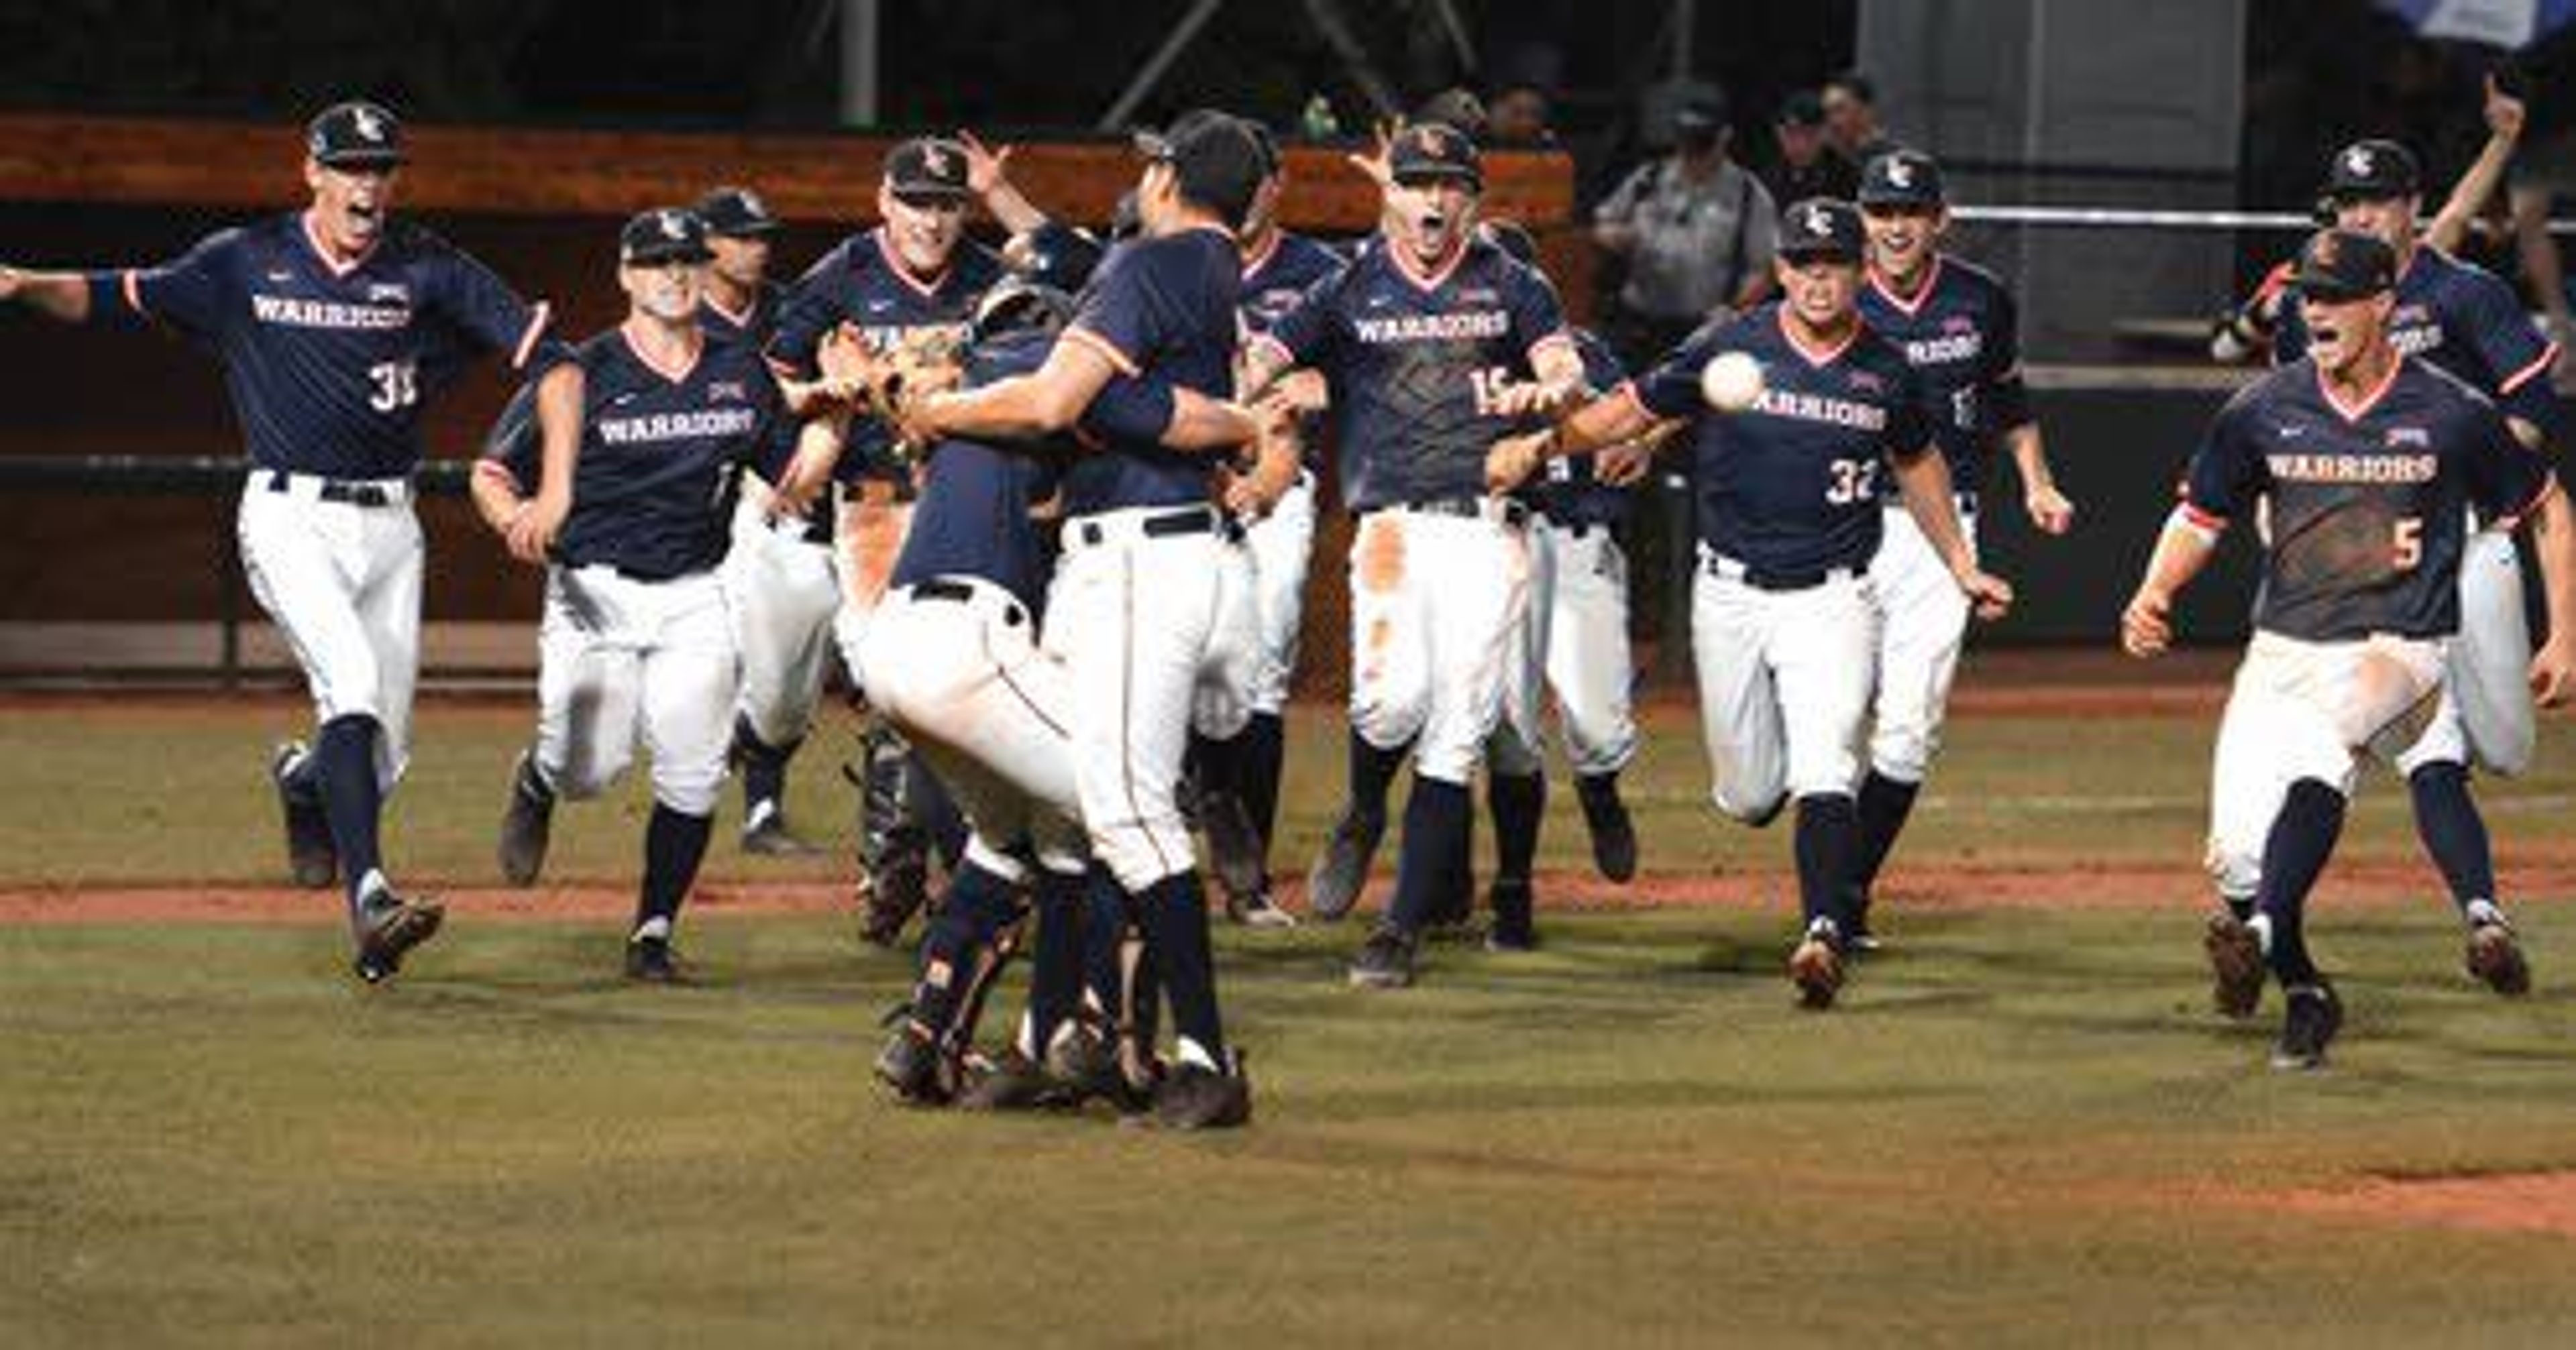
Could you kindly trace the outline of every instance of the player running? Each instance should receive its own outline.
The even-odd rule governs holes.
[[[2458,575],[2467,553],[2471,507],[2508,527],[2538,513],[2537,547],[2549,594],[2553,634],[2526,669],[2530,691],[2547,707],[2576,694],[2576,522],[2545,461],[2522,447],[2495,404],[2459,380],[2402,352],[2394,325],[2403,300],[2397,251],[2372,233],[2321,231],[2302,250],[2295,276],[2307,353],[2247,388],[2221,412],[2188,470],[2184,500],[2167,524],[2121,625],[2129,653],[2154,657],[2169,645],[2172,599],[2204,568],[2229,522],[2250,514],[2265,523],[2265,569],[2255,608],[2255,633],[2234,684],[2226,717],[2234,740],[2219,758],[2212,805],[2224,831],[2260,834],[2259,873],[2250,917],[2211,934],[2221,1007],[2250,1014],[2268,972],[2283,988],[2287,1009],[2272,1065],[2293,1070],[2319,1067],[2342,1021],[2341,1002],[2304,943],[2304,904],[2338,840],[2361,754],[2394,755],[2420,735],[2450,677],[2446,649],[2462,618]]]
[[[650,754],[654,804],[646,830],[643,880],[624,961],[628,977],[653,982],[680,978],[672,947],[673,928],[703,858],[722,781],[739,665],[720,576],[740,467],[758,453],[780,415],[778,391],[757,348],[708,338],[698,322],[709,251],[702,222],[684,209],[641,212],[620,233],[618,280],[630,303],[625,321],[578,348],[584,379],[583,437],[572,511],[549,564],[541,630],[537,742],[515,762],[497,850],[501,871],[513,885],[530,885],[543,868],[556,801],[593,797],[623,776],[639,739]],[[474,500],[486,523],[505,537],[529,503],[526,485],[536,465],[523,394],[498,422],[472,481]]]
[[[0,267],[0,295],[63,321],[156,322],[209,345],[223,365],[252,466],[239,503],[238,538],[246,577],[306,675],[320,728],[312,746],[283,744],[271,761],[295,881],[309,887],[344,886],[362,980],[380,982],[441,925],[441,906],[397,894],[384,868],[378,832],[384,800],[405,772],[418,664],[423,540],[412,508],[423,405],[475,354],[494,350],[533,375],[544,449],[529,461],[530,500],[506,533],[509,550],[524,561],[542,559],[569,512],[581,385],[560,344],[546,340],[548,307],[528,305],[481,265],[426,230],[390,218],[406,158],[399,120],[375,103],[340,102],[308,124],[303,170],[310,206],[207,237],[183,256],[157,267],[51,274]]]
[[[2022,381],[2015,302],[1995,276],[1939,248],[1950,219],[1939,164],[1919,151],[1898,148],[1866,164],[1858,199],[1869,238],[1868,282],[1858,301],[1863,323],[1902,351],[1920,379],[1931,412],[1933,436],[1948,465],[1963,536],[1974,553],[1980,496],[1996,448],[2012,461],[2021,481],[2023,509],[2042,534],[2064,535],[2073,523],[2075,508],[2058,487]],[[1908,817],[1940,741],[1949,696],[1969,623],[1969,604],[1901,502],[1890,499],[1871,575],[1881,618],[1867,772],[1855,797],[1859,834],[1854,865],[1853,946],[1864,951],[1877,945],[1870,924],[1872,886]]]
[[[1866,329],[1856,309],[1866,240],[1859,212],[1850,204],[1811,198],[1785,213],[1776,269],[1786,298],[1695,334],[1648,374],[1547,431],[1508,438],[1494,446],[1488,479],[1498,490],[1521,482],[1550,457],[1590,452],[1647,433],[1658,420],[1686,420],[1700,542],[1691,634],[1716,806],[1737,820],[1766,825],[1792,797],[1797,804],[1796,859],[1804,925],[1787,967],[1806,1007],[1830,1007],[1843,984],[1852,920],[1849,889],[1858,841],[1853,786],[1861,776],[1857,750],[1872,691],[1879,616],[1867,571],[1884,529],[1879,479],[1892,469],[1911,517],[1979,616],[1998,618],[2013,598],[2006,583],[1979,570],[1956,517],[1946,460],[1936,454],[1914,372],[1901,352]],[[1703,371],[1721,353],[1749,355],[1762,370],[1762,387],[1739,412],[1715,410],[1703,392]]]

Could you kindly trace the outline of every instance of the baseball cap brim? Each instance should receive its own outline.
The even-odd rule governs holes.
[[[399,151],[378,149],[346,149],[315,156],[315,161],[328,168],[393,168],[407,163],[408,157]]]
[[[1777,256],[1796,262],[1815,260],[1837,261],[1857,264],[1863,258],[1860,250],[1846,243],[1810,241],[1797,243],[1784,243],[1777,250]]]
[[[712,261],[714,253],[702,244],[675,244],[627,250],[620,258],[624,265],[655,265],[677,261],[698,264]]]
[[[2389,288],[2357,284],[2346,279],[2307,272],[2293,272],[2288,284],[2302,295],[2323,303],[2334,304],[2364,300],[2387,292]]]

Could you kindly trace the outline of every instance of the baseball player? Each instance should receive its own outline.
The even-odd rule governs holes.
[[[2519,563],[2509,529],[2472,529],[2457,568],[2460,585],[2458,633],[2445,647],[2450,669],[2433,719],[2393,762],[2407,780],[2420,839],[2442,873],[2463,921],[2472,972],[2502,994],[2528,988],[2528,964],[2496,894],[2490,838],[2468,787],[2471,760],[2509,776],[2527,768],[2537,732],[2525,676],[2531,655]],[[2371,234],[2391,249],[2397,268],[2389,338],[2398,350],[2457,377],[2496,402],[2518,442],[2547,463],[2546,442],[2558,412],[2548,375],[2559,353],[2534,330],[2506,282],[2419,243],[2416,224],[2421,178],[2414,156],[2393,141],[2362,141],[2337,153],[2326,184],[2337,228]],[[2209,945],[2214,974],[2229,943],[2226,927],[2247,917],[2259,883],[2266,809],[2226,800],[2226,785],[2249,781],[2245,774],[2221,771],[2221,797],[2214,799],[2211,861],[2228,915],[2213,915]],[[2296,363],[2312,341],[2301,310],[2293,304],[2284,315],[2275,347],[2277,360]],[[2222,724],[2217,755],[2223,763],[2246,753],[2237,743],[2255,730],[2234,717]]]
[[[779,393],[756,346],[710,339],[699,325],[709,250],[702,222],[684,208],[641,212],[620,233],[618,280],[630,303],[623,323],[582,343],[577,359],[584,376],[583,434],[571,513],[547,570],[536,741],[514,764],[498,849],[501,870],[512,884],[529,885],[542,869],[556,801],[593,797],[623,776],[639,739],[650,753],[654,803],[644,842],[645,863],[636,917],[625,948],[625,971],[633,979],[666,983],[681,977],[671,948],[674,925],[703,858],[725,772],[725,754],[739,671],[725,588],[716,571],[726,551],[739,467],[759,452],[779,415]],[[486,522],[504,536],[530,501],[526,487],[536,467],[524,398],[505,411],[472,478],[473,499]]]
[[[2241,392],[2218,417],[2189,467],[2183,501],[2164,528],[2123,624],[2123,644],[2133,656],[2154,656],[2169,644],[2171,600],[2205,565],[2228,523],[2251,512],[2266,522],[2265,575],[2255,603],[2255,633],[2234,684],[2227,716],[2236,744],[2218,763],[2220,809],[2261,816],[2261,857],[2252,918],[2212,933],[2223,1005],[2252,1009],[2267,972],[2283,987],[2286,1009],[2274,1067],[2317,1068],[2341,1023],[2341,1003],[2304,944],[2303,905],[2338,840],[2362,752],[2392,753],[2417,738],[2455,671],[2444,650],[2463,619],[2458,580],[2473,531],[2467,507],[2508,524],[2538,512],[2538,549],[2551,603],[2552,637],[2527,668],[2530,687],[2546,706],[2576,693],[2576,524],[2545,460],[2522,447],[2494,402],[2396,344],[2395,315],[2404,303],[2397,250],[2377,235],[2339,228],[2318,233],[2302,250],[2295,279],[2305,353]]]
[[[282,745],[271,765],[298,884],[345,887],[362,980],[382,981],[442,922],[440,905],[399,895],[386,875],[378,840],[382,803],[406,768],[417,661],[423,546],[412,506],[421,406],[474,352],[506,352],[514,367],[543,374],[535,404],[545,435],[541,472],[531,463],[532,501],[508,534],[514,555],[541,558],[569,510],[580,380],[547,334],[548,307],[527,304],[481,265],[426,230],[390,219],[405,158],[400,122],[375,103],[339,102],[308,124],[303,169],[310,207],[211,235],[181,257],[156,267],[51,274],[0,267],[0,294],[63,321],[157,322],[208,345],[222,362],[252,463],[239,507],[238,534],[245,574],[306,675],[320,727],[313,746]]]
[[[1573,770],[1598,872],[1616,883],[1633,879],[1638,862],[1635,832],[1617,783],[1638,746],[1628,625],[1627,560],[1615,534],[1629,514],[1630,488],[1651,466],[1652,447],[1639,442],[1594,456],[1554,459],[1524,489],[1533,509],[1530,619],[1523,678],[1507,693],[1502,732],[1530,728],[1529,740],[1502,733],[1488,753],[1488,802],[1496,823],[1498,865],[1488,949],[1518,951],[1536,943],[1526,896],[1545,806],[1542,753],[1536,739],[1540,697],[1551,694],[1558,709],[1563,750]],[[1572,329],[1588,395],[1604,394],[1626,381],[1626,371],[1606,341],[1587,329]],[[1490,221],[1482,228],[1501,248],[1526,265],[1537,266],[1536,240],[1514,222]]]
[[[806,393],[817,379],[816,356],[824,336],[845,324],[855,327],[871,350],[882,353],[909,343],[954,343],[975,303],[1002,273],[996,256],[963,236],[970,191],[967,151],[955,141],[918,137],[896,146],[886,158],[877,197],[880,225],[844,240],[811,267],[791,290],[769,349],[791,411],[804,418],[815,413]],[[908,753],[899,738],[871,729],[862,756],[863,815],[860,846],[865,938],[889,944],[927,897],[929,844],[934,831],[954,834],[952,813],[930,776],[907,769]],[[848,431],[857,441],[838,461],[840,503],[833,531],[842,600],[834,619],[836,641],[846,667],[852,670],[909,520],[914,485],[879,422],[861,419]]]
[[[1042,921],[1029,1012],[1012,1047],[959,1100],[984,1109],[1025,1108],[1063,1095],[1042,1064],[1080,996],[1087,848],[1076,781],[1069,669],[1039,641],[1046,556],[1029,511],[1084,451],[1073,435],[1021,446],[951,438],[931,448],[913,523],[863,654],[866,678],[881,708],[955,790],[972,832],[965,857],[924,936],[921,979],[876,1072],[907,1101],[939,1101],[956,1094],[976,1003],[1002,965],[1021,915],[1016,889],[1032,885]],[[987,294],[976,315],[966,379],[976,386],[1038,369],[1074,307],[1062,292],[1010,280]],[[1174,441],[1208,424],[1209,401],[1165,385],[1117,380],[1086,411],[1079,435],[1099,440]],[[1217,417],[1219,437],[1192,448],[1232,447],[1252,429]]]
[[[1296,920],[1269,894],[1268,857],[1284,770],[1284,712],[1294,675],[1316,519],[1314,464],[1310,459],[1281,498],[1256,517],[1234,516],[1226,530],[1225,607],[1216,627],[1213,687],[1199,700],[1200,721],[1191,751],[1204,792],[1200,807],[1216,875],[1227,888],[1228,914],[1239,923],[1260,927],[1292,927]],[[1264,175],[1240,239],[1242,278],[1238,309],[1246,335],[1263,333],[1311,288],[1343,269],[1344,259],[1321,242],[1281,229],[1276,215],[1285,177],[1275,143],[1264,129],[1252,127],[1263,153]],[[1290,391],[1304,415],[1312,418],[1326,401],[1319,381],[1309,380]]]
[[[1963,535],[1974,552],[1980,493],[1992,449],[2000,445],[2019,473],[2024,509],[2037,530],[2063,536],[2076,510],[2057,485],[2021,380],[2014,299],[1995,276],[1940,248],[1949,220],[1940,166],[1929,154],[1898,148],[1865,165],[1858,197],[1869,239],[1868,283],[1858,302],[1864,324],[1905,353],[1931,403],[1934,437],[1948,465]],[[1850,939],[1857,950],[1872,949],[1871,889],[1908,816],[1939,743],[1947,701],[1970,620],[1966,599],[1900,502],[1889,500],[1881,546],[1871,562],[1872,582],[1881,615],[1868,769],[1855,798],[1859,824]]]
[[[742,848],[756,854],[795,855],[812,850],[790,830],[784,808],[788,765],[810,731],[832,651],[832,625],[841,601],[832,548],[833,503],[827,496],[803,512],[776,513],[771,486],[755,474],[741,485],[724,573],[742,664],[742,680],[729,754],[743,781]],[[773,338],[787,291],[766,277],[773,240],[781,225],[758,196],[747,188],[728,186],[709,191],[691,208],[704,224],[711,253],[700,320],[711,339],[744,342],[764,352]],[[797,433],[790,423],[780,433],[791,438]]]
[[[1049,597],[1049,643],[1068,663],[1077,794],[1091,848],[1127,895],[1173,1012],[1176,1065],[1158,1093],[1157,1116],[1173,1124],[1229,1125],[1249,1118],[1250,1088],[1224,1038],[1203,894],[1177,794],[1195,689],[1206,661],[1217,574],[1216,521],[1207,461],[1157,447],[1115,441],[1072,467],[1063,483],[1063,557]],[[1240,271],[1236,239],[1262,175],[1261,148],[1241,121],[1221,112],[1197,112],[1138,142],[1148,161],[1136,190],[1144,234],[1105,260],[1073,321],[1035,372],[917,401],[906,411],[904,439],[1045,435],[1070,427],[1115,375],[1147,378],[1221,399],[1232,390]],[[1294,471],[1272,455],[1262,471],[1284,479]]]
[[[1844,980],[1858,830],[1853,793],[1874,680],[1879,616],[1868,570],[1884,530],[1880,477],[1891,469],[1911,515],[1961,591],[1983,617],[1998,617],[2012,600],[2007,584],[1979,570],[1956,515],[1946,461],[1936,453],[1917,378],[1901,351],[1869,331],[1857,314],[1866,236],[1858,209],[1847,203],[1811,198],[1786,212],[1776,270],[1786,298],[1696,333],[1649,373],[1548,431],[1508,438],[1495,445],[1490,479],[1499,488],[1522,482],[1545,459],[1634,439],[1662,419],[1687,419],[1701,563],[1693,598],[1693,647],[1716,806],[1738,820],[1765,825],[1792,796],[1798,805],[1795,849],[1804,927],[1787,967],[1806,1007],[1830,1007]],[[1760,364],[1761,388],[1740,412],[1711,411],[1702,372],[1719,353],[1742,353]]]
[[[1416,768],[1392,901],[1348,971],[1355,987],[1386,988],[1410,984],[1420,936],[1446,898],[1461,891],[1469,874],[1470,777],[1499,721],[1515,635],[1528,602],[1528,506],[1483,493],[1485,451],[1516,420],[1558,407],[1581,387],[1582,367],[1548,282],[1474,232],[1483,168],[1475,144],[1452,126],[1428,122],[1399,132],[1388,152],[1380,237],[1256,338],[1246,357],[1245,389],[1255,391],[1300,365],[1323,373],[1335,419],[1344,500],[1360,518],[1352,554],[1351,803],[1309,885],[1315,913],[1338,918],[1356,898],[1385,821],[1386,788],[1410,752]]]

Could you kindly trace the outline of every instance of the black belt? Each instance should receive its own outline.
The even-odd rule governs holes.
[[[1744,565],[1739,572],[1732,563],[1713,554],[1706,557],[1703,565],[1711,575],[1738,581],[1757,590],[1770,591],[1793,591],[1814,588],[1833,580],[1856,577],[1863,569],[1851,567],[1840,567],[1794,570],[1760,569]]]
[[[1145,518],[1137,527],[1137,532],[1147,537],[1169,537],[1210,533],[1215,527],[1214,512],[1207,507],[1192,506]],[[1107,531],[1097,521],[1083,521],[1079,525],[1082,541],[1088,545],[1098,545],[1107,538]]]
[[[380,483],[361,480],[323,479],[316,493],[318,499],[325,502],[379,508],[395,504],[393,495]],[[289,492],[291,474],[288,470],[271,470],[268,489],[273,493]]]
[[[1380,509],[1395,509],[1414,513],[1478,519],[1485,518],[1496,499],[1483,497],[1465,496],[1396,503],[1384,508],[1369,508],[1358,513],[1364,515]],[[1502,523],[1512,526],[1524,526],[1530,517],[1531,509],[1527,503],[1514,499],[1501,499],[1500,507]]]
[[[1223,520],[1220,533],[1225,542],[1229,544],[1240,544],[1248,537],[1248,521],[1228,514]]]
[[[917,599],[961,604],[970,602],[976,598],[978,588],[961,581],[936,578],[911,585],[910,594]],[[1007,602],[1002,616],[1006,625],[1015,627],[1025,622],[1026,614],[1016,599]]]
[[[620,579],[633,582],[653,584],[665,583],[695,574],[706,569],[694,569],[656,573],[644,571],[616,564],[601,564]]]

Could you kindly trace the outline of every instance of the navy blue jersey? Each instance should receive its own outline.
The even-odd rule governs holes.
[[[1989,451],[2001,436],[2033,420],[2019,365],[2016,305],[2001,282],[1983,269],[1954,257],[1935,255],[1923,288],[1910,302],[1895,296],[1873,276],[1858,298],[1864,323],[1902,351],[1917,373],[1930,406],[1934,435],[1948,462],[1955,490],[1973,497],[1986,478]]]
[[[1237,337],[1235,303],[1240,284],[1239,258],[1232,238],[1219,229],[1195,228],[1122,244],[1102,262],[1061,341],[1083,343],[1104,356],[1121,374],[1222,399],[1231,395]],[[1065,511],[1070,516],[1130,508],[1207,502],[1213,457],[1171,451],[1150,438],[1119,436],[1070,470],[1065,485]]]
[[[160,320],[211,348],[223,363],[230,397],[243,426],[250,460],[261,467],[342,478],[391,478],[410,474],[422,456],[420,404],[480,352],[500,350],[518,367],[548,366],[563,352],[560,344],[540,342],[548,321],[545,305],[530,306],[483,266],[424,229],[397,221],[355,264],[337,265],[320,249],[302,214],[286,214],[208,237],[180,258],[155,268],[94,273],[89,277],[93,316]]]
[[[1533,501],[1551,522],[1561,525],[1616,526],[1628,516],[1630,489],[1605,485],[1596,480],[1592,456],[1558,456],[1550,459],[1537,483]],[[1592,391],[1607,392],[1618,388],[1628,377],[1624,366],[1605,341],[1591,330],[1576,328],[1571,333],[1583,362],[1585,383]]]
[[[782,371],[801,382],[818,378],[817,352],[824,337],[844,322],[853,325],[873,349],[882,353],[911,338],[928,335],[962,340],[975,303],[1003,274],[998,257],[972,241],[960,242],[945,271],[935,278],[919,278],[903,267],[880,227],[848,238],[821,258],[790,289],[767,351]],[[845,482],[871,477],[901,479],[908,471],[891,455],[892,433],[876,419],[859,418],[852,421],[848,447],[838,463],[836,477]]]
[[[1480,239],[1470,241],[1445,272],[1423,277],[1392,247],[1365,247],[1346,269],[1316,284],[1258,340],[1276,344],[1290,364],[1321,370],[1330,388],[1344,501],[1356,512],[1412,502],[1483,495],[1483,463],[1492,443],[1520,428],[1490,410],[1490,390],[1500,383],[1526,377],[1540,346],[1569,340],[1554,290],[1543,276]]]
[[[556,545],[556,560],[571,567],[606,564],[643,579],[667,579],[714,568],[726,555],[739,466],[752,459],[781,415],[778,391],[765,360],[748,344],[705,341],[694,363],[683,371],[666,371],[649,363],[618,328],[584,342],[576,351],[586,379],[582,437],[574,481],[573,503]],[[532,415],[533,383],[514,398],[488,440],[485,454],[527,491],[533,490],[542,472],[541,440]]]
[[[748,343],[756,351],[764,351],[774,336],[787,296],[786,288],[764,279],[754,293],[749,307],[741,313],[729,312],[714,300],[711,290],[703,300],[700,309],[700,326],[712,339]]]
[[[2263,630],[2310,641],[2351,640],[2378,633],[2429,639],[2458,629],[2457,577],[2466,525],[2464,504],[2493,516],[2516,517],[2536,504],[2551,482],[2545,457],[2522,448],[2489,398],[2427,362],[2401,358],[2377,393],[2353,409],[2338,405],[2310,360],[2284,366],[2240,392],[2218,416],[2187,472],[2184,508],[2188,517],[2213,530],[2251,511],[2258,497],[2268,499],[2266,567],[2254,621]]]
[[[1893,345],[1861,326],[1839,347],[1821,353],[1806,349],[1786,332],[1787,316],[1775,302],[1695,333],[1629,390],[1654,417],[1694,419],[1690,465],[1699,537],[1711,550],[1760,570],[1788,574],[1867,565],[1881,540],[1880,484],[1889,464],[1929,448],[1932,431],[1913,368]],[[1709,410],[1699,384],[1708,359],[1726,350],[1748,353],[1762,365],[1765,388],[1753,407],[1730,416]]]
[[[1348,261],[1331,247],[1306,236],[1283,231],[1275,234],[1268,249],[1242,260],[1238,307],[1245,334],[1266,333],[1310,288],[1343,270]]]
[[[1152,440],[1169,424],[1174,403],[1170,385],[1114,379],[1085,411],[1079,431],[1025,444],[999,444],[964,438],[943,439],[927,459],[921,492],[888,584],[902,587],[941,576],[975,577],[1003,587],[1036,613],[1049,567],[1044,544],[1030,517],[1030,504],[1054,492],[1065,471],[1084,456],[1083,442],[1113,439]],[[1043,332],[1010,332],[976,345],[967,355],[964,376],[969,388],[1038,370],[1050,352],[1053,340]]]
[[[2555,428],[2557,405],[2547,374],[2556,356],[2556,346],[2540,338],[2510,285],[2485,270],[2424,245],[2417,247],[2398,281],[2390,323],[2392,340],[2400,354],[2417,357],[2453,375],[2496,402],[2503,412],[2548,432]],[[2307,355],[2307,332],[2293,291],[2283,305],[2274,347],[2276,364],[2286,366]]]

